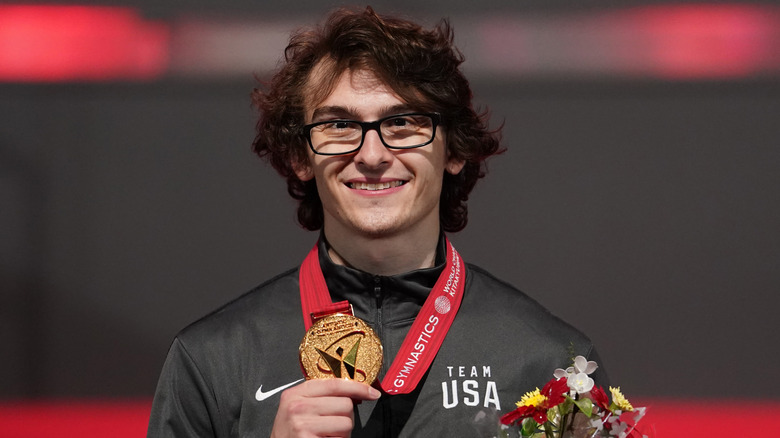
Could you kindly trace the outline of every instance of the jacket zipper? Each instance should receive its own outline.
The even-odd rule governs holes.
[[[374,287],[373,291],[375,300],[376,308],[376,325],[375,329],[380,340],[382,339],[382,296],[381,277],[377,275],[374,278]]]
[[[382,301],[383,301],[382,290],[381,277],[377,275],[374,278],[374,289],[373,289],[376,307],[376,321],[375,330],[378,337],[383,341],[383,323],[382,318],[383,314]],[[383,426],[383,436],[389,437],[392,436],[391,413],[390,402],[379,404],[381,405],[384,428]],[[383,360],[382,368],[386,371],[388,365],[386,360]]]

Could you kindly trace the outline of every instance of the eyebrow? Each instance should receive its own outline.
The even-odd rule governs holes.
[[[330,118],[349,119],[360,119],[359,115],[360,111],[355,107],[333,106],[325,106],[315,109],[312,115],[312,122],[322,121]],[[395,114],[414,111],[416,110],[408,104],[403,103],[383,108],[380,111],[381,116],[380,118]]]

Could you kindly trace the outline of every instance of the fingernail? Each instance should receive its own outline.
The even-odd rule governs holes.
[[[369,387],[369,396],[373,399],[377,399],[381,397],[381,392],[372,387]]]

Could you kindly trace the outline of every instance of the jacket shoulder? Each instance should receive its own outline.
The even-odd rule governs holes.
[[[298,276],[297,266],[272,278],[237,297],[183,328],[176,336],[185,346],[194,340],[201,342],[205,338],[212,338],[220,336],[234,336],[236,332],[251,329],[265,332],[264,327],[272,328],[274,321],[297,316],[300,320],[300,313]]]
[[[491,313],[495,316],[494,320],[528,334],[532,333],[544,339],[568,344],[573,343],[588,351],[592,346],[590,339],[579,330],[554,314],[532,297],[510,284],[496,277],[481,267],[469,264],[467,274],[467,291],[464,300],[468,300],[469,306],[478,308],[480,313]]]

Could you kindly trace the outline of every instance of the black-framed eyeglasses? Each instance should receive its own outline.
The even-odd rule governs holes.
[[[311,149],[315,154],[326,155],[340,155],[354,153],[362,147],[367,132],[375,129],[385,147],[392,149],[408,149],[422,147],[434,141],[437,126],[441,123],[441,115],[437,113],[405,113],[388,116],[372,122],[364,122],[352,120],[328,120],[305,125],[302,129]]]

